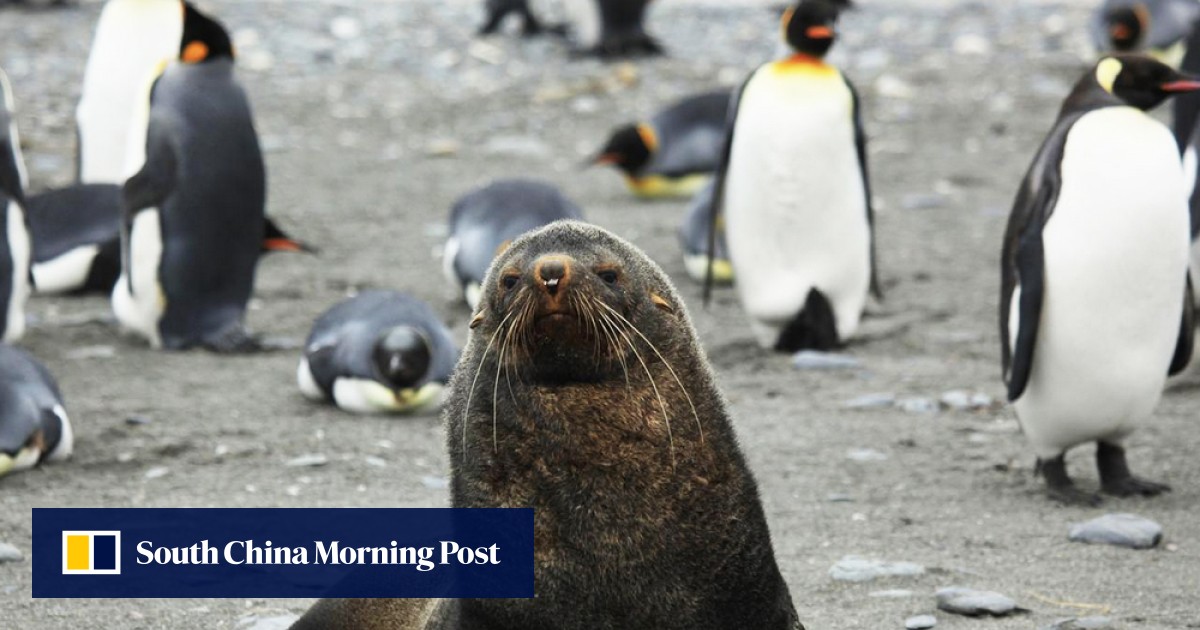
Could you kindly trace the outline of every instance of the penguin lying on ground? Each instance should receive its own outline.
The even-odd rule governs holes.
[[[139,120],[147,128],[143,155],[131,155],[131,163],[143,165],[123,186],[122,274],[113,291],[113,309],[121,326],[146,338],[153,346],[178,349],[200,346],[221,352],[242,352],[260,349],[262,344],[245,330],[243,321],[264,236],[265,169],[248,99],[234,76],[233,47],[223,26],[187,4],[178,63],[171,64],[153,84]]]
[[[24,206],[27,177],[14,115],[14,97],[7,75],[0,69],[0,231],[0,300],[0,339],[13,342],[23,335],[26,324],[24,309],[30,292],[30,265],[31,247],[27,217]]]
[[[443,253],[444,272],[456,293],[460,293],[471,308],[476,309],[481,293],[480,285],[494,257],[506,248],[510,242],[523,233],[561,219],[583,220],[583,211],[552,185],[541,181],[517,179],[503,179],[472,191],[460,198],[452,207],[449,220],[449,234]]]
[[[80,182],[122,184],[125,180],[131,128],[142,123],[133,119],[145,84],[150,80],[162,61],[178,56],[184,20],[183,3],[179,0],[107,0],[100,15],[85,70],[80,101],[76,111],[78,146],[78,176]]]
[[[688,208],[679,230],[679,237],[684,256],[685,269],[690,277],[697,282],[705,282],[709,269],[709,258],[708,254],[711,206],[715,183],[711,182],[695,195]],[[712,262],[712,279],[716,284],[730,284],[734,281],[733,269],[729,260],[725,241],[723,221],[718,217],[717,227],[718,232],[715,244],[716,250]]]
[[[392,291],[374,290],[364,292],[331,308],[318,318],[307,341],[297,374],[298,384],[303,394],[313,400],[334,402],[341,409],[357,413],[390,412],[412,412],[440,403],[442,391],[457,360],[458,352],[450,332],[427,304],[407,294]]]
[[[43,461],[59,462],[70,457],[73,451],[73,433],[71,423],[64,408],[61,395],[55,379],[44,367],[25,352],[7,344],[0,344],[0,475],[27,469]]]
[[[113,184],[79,184],[34,195],[27,197],[28,218],[33,242],[33,276],[38,294],[64,294],[111,293],[121,271],[121,187]],[[284,233],[270,217],[265,217],[261,252],[316,252],[315,248]]]
[[[654,55],[662,53],[661,46],[646,33],[643,25],[645,12],[650,0],[565,0],[570,24],[564,27],[556,26],[545,30],[532,12],[526,0],[486,0],[485,5],[488,17],[479,34],[494,33],[507,15],[515,13],[523,18],[523,34],[532,35],[547,30],[551,32],[563,33],[569,30],[572,34],[580,53],[608,57]]]
[[[696,193],[719,166],[731,98],[730,90],[721,90],[690,96],[657,113],[648,121],[622,126],[613,132],[605,145],[593,160],[595,164],[611,165],[621,170],[631,191],[642,197],[687,196]]]
[[[806,349],[828,350],[840,346],[855,333],[870,291],[880,296],[874,260],[873,219],[860,100],[851,84],[837,69],[822,61],[835,40],[835,23],[849,1],[804,0],[785,13],[781,27],[794,55],[759,67],[744,83],[736,100],[710,218],[713,226],[722,212],[738,295],[760,345],[786,353]]]
[[[1004,239],[1000,312],[1003,367],[1009,394],[1024,432],[1035,449],[1051,498],[1070,503],[1097,503],[1100,499],[1075,487],[1065,468],[1065,451],[1084,442],[1098,442],[1096,457],[1103,491],[1118,496],[1159,494],[1170,487],[1131,476],[1121,442],[1154,410],[1167,377],[1185,368],[1193,352],[1194,310],[1188,269],[1189,223],[1186,186],[1170,131],[1145,113],[1175,94],[1200,90],[1200,82],[1146,56],[1106,55],[1076,85],[1027,174],[1016,199]]]

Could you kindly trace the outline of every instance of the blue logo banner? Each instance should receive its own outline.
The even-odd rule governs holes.
[[[533,509],[198,509],[115,509],[33,508],[33,598],[259,598],[358,597],[437,598],[533,598]]]

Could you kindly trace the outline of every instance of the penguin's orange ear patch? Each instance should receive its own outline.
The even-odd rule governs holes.
[[[671,314],[674,314],[675,310],[673,306],[664,298],[656,293],[651,292],[650,296],[652,303],[659,309]]]
[[[789,27],[794,15],[795,7],[789,7],[783,14],[781,18],[781,33],[784,40],[786,40]]]
[[[181,60],[186,63],[198,63],[203,61],[208,57],[209,49],[207,45],[200,41],[192,41],[185,46],[180,56]]]

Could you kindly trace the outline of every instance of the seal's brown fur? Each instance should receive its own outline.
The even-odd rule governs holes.
[[[439,607],[424,628],[583,629],[802,629],[775,561],[756,486],[737,445],[729,417],[684,306],[664,272],[636,248],[599,227],[561,221],[520,238],[493,262],[470,340],[453,378],[445,418],[453,472],[452,493],[454,507],[534,507],[536,599],[462,600]],[[345,623],[361,604],[323,603],[313,608],[318,622],[296,628],[360,627]],[[386,605],[370,604],[371,616],[385,616],[398,628],[423,627],[410,621],[422,606],[414,602],[399,615]]]

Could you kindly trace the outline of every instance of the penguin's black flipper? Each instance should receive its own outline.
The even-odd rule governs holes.
[[[1194,350],[1196,321],[1195,316],[1195,304],[1193,284],[1189,273],[1186,285],[1180,334],[1168,375],[1173,376],[1183,371],[1190,363]]]
[[[140,171],[128,179],[122,188],[122,260],[124,269],[132,269],[128,243],[136,215],[143,210],[159,207],[173,192],[176,186],[178,162],[174,144],[163,122],[155,118],[150,119],[147,130],[146,160]],[[131,273],[129,279],[129,293],[134,295]]]
[[[714,282],[714,266],[719,217],[723,216],[724,194],[740,101],[753,74],[752,72],[733,93],[729,105],[723,147],[712,185],[712,200],[709,206],[709,221],[706,269],[703,292],[703,304],[707,307],[710,301]]]
[[[843,76],[845,82],[851,93],[855,133],[855,141],[858,158],[863,180],[867,217],[870,230],[870,264],[871,268],[870,281],[870,291],[876,299],[883,300],[883,294],[878,275],[876,231],[866,145],[866,136],[863,121],[860,95],[852,83]]]
[[[9,118],[11,114],[5,110],[3,102],[0,100],[0,195],[16,200],[24,205],[25,197],[21,175],[21,166],[18,162],[19,158],[19,147],[15,145],[14,140],[9,133]]]

